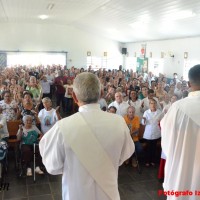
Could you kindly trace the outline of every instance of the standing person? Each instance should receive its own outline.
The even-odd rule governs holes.
[[[167,158],[165,168],[165,177],[163,186],[165,191],[192,191],[194,195],[188,196],[178,196],[180,200],[186,199],[195,200],[200,199],[200,197],[195,195],[195,190],[199,190],[200,186],[200,145],[200,121],[199,119],[200,113],[200,64],[196,65],[189,70],[189,82],[192,90],[187,97],[178,101],[173,104],[166,114],[161,122],[162,138],[162,149],[165,154]],[[175,196],[168,196],[166,200],[174,200],[178,198],[174,195]]]
[[[158,109],[157,108],[157,103],[155,99],[150,99],[149,102],[149,106],[150,108],[144,112],[142,123],[145,125],[145,129],[143,137],[145,140],[145,142],[147,145],[145,158],[146,162],[146,167],[153,166],[155,166],[155,162],[156,150],[157,143],[161,136],[161,131],[159,125],[162,116],[162,112]]]
[[[118,176],[118,167],[134,153],[134,144],[131,139],[129,130],[124,120],[121,116],[112,114],[107,112],[101,111],[98,101],[100,94],[101,88],[99,79],[93,73],[83,72],[75,78],[73,86],[73,97],[75,101],[79,106],[79,112],[57,122],[43,137],[39,145],[44,164],[48,172],[52,174],[63,174],[62,179],[62,190],[63,200],[118,200],[120,199],[117,180]]]
[[[157,107],[158,109],[162,110],[161,106],[158,100],[159,99],[155,97],[154,90],[150,89],[148,91],[148,96],[142,100],[141,105],[141,112],[143,112],[143,113],[147,110],[149,109],[150,101],[152,99],[154,99],[156,101]]]
[[[64,96],[65,100],[65,111],[67,114],[71,114],[73,109],[73,100],[72,95],[73,87],[72,83],[73,83],[71,79],[67,79],[67,83],[68,84],[64,85],[66,91],[65,92],[65,98]]]
[[[48,97],[51,98],[51,95],[50,90],[51,86],[53,83],[53,81],[51,81],[47,80],[47,78],[45,75],[40,78],[40,83],[42,90],[42,94],[43,92],[42,98]]]
[[[55,94],[56,98],[56,106],[60,106],[61,102],[62,104],[62,108],[64,112],[65,108],[65,104],[64,100],[65,90],[64,86],[67,82],[67,77],[65,76],[64,75],[62,70],[59,70],[58,73],[58,77],[55,78],[55,82],[54,82],[56,90]]]
[[[59,108],[58,106],[56,109],[52,108],[52,102],[50,98],[46,97],[42,99],[42,104],[43,102],[44,109],[40,110],[39,114],[38,112],[38,117],[41,123],[41,130],[43,134],[44,134],[53,127],[53,126],[56,122],[57,121],[61,119],[61,117],[58,110]]]
[[[0,113],[1,113],[5,116],[6,120],[7,121],[16,120],[17,116],[16,117],[17,111],[17,102],[14,100],[12,100],[10,91],[4,91],[2,95],[4,100],[0,101]]]
[[[31,76],[29,80],[29,82],[26,88],[26,90],[30,92],[33,96],[33,99],[36,104],[40,103],[42,96],[42,90],[41,85],[37,83],[37,80],[35,76]]]

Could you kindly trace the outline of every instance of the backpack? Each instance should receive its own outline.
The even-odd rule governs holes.
[[[4,159],[6,156],[8,151],[8,147],[7,142],[6,142],[2,140],[0,140],[0,161],[4,160]]]

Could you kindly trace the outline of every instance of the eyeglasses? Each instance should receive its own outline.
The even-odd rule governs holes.
[[[11,97],[9,96],[3,96],[6,97]]]

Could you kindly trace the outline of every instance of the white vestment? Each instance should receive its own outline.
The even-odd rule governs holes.
[[[178,101],[173,104],[161,122],[162,142],[162,149],[166,156],[165,175],[165,179],[163,185],[165,191],[186,191],[188,190],[193,192],[193,195],[187,196],[183,195],[178,198],[174,195],[168,196],[167,200],[176,200],[174,199],[183,200],[199,200],[200,196],[195,195],[195,190],[200,190],[200,90],[195,92],[191,92],[187,98]]]
[[[52,174],[62,174],[62,190],[63,200],[111,200],[97,183],[90,175],[90,174],[82,164],[67,142],[71,134],[75,134],[78,130],[78,134],[85,127],[79,127],[79,120],[69,124],[70,116],[61,120],[64,121],[66,132],[61,132],[59,126],[60,122],[55,124],[52,129],[49,130],[40,141],[40,152],[45,166],[48,172]],[[99,104],[89,104],[80,107],[79,110],[86,120],[94,135],[108,155],[116,171],[116,178],[117,180],[118,167],[134,153],[134,145],[130,136],[129,130],[123,118],[115,114],[105,112],[100,110]],[[106,173],[110,173],[105,171],[105,173],[101,175],[106,177]],[[96,155],[100,160],[102,155]],[[72,132],[67,130],[71,129],[75,130]]]

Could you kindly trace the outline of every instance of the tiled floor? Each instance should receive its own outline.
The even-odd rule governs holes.
[[[46,174],[44,175],[36,175],[36,183],[33,182],[33,177],[17,178],[15,171],[14,165],[10,161],[9,166],[9,175],[7,181],[10,185],[9,190],[1,191],[0,194],[0,200],[61,200],[61,176],[54,176]],[[119,174],[119,188],[121,200],[159,200],[157,199],[165,200],[165,198],[157,195],[159,189],[162,189],[162,185],[158,182],[157,177],[157,173],[158,169],[157,167],[153,168],[146,168],[142,164],[142,172],[140,175],[137,170],[138,169],[134,169],[130,166],[124,166],[120,167]]]

